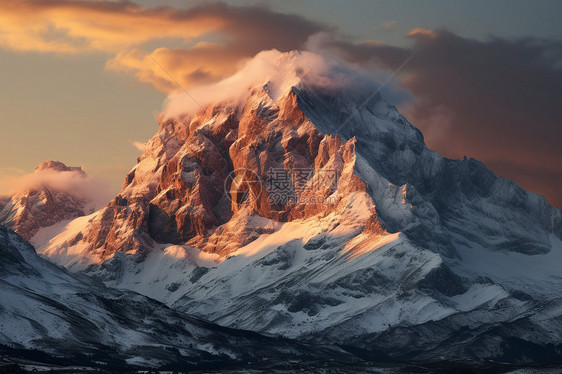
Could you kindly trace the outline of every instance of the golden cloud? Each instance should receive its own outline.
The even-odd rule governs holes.
[[[415,28],[406,35],[411,37],[420,36],[432,38],[435,38],[439,35],[433,30],[432,30],[421,28]]]
[[[262,50],[274,48],[284,51],[300,48],[312,34],[330,29],[296,15],[278,13],[262,6],[235,7],[220,3],[203,4],[184,10],[166,7],[146,8],[131,2],[56,0],[51,1],[26,0],[15,2],[0,2],[0,48],[26,52],[61,53],[70,54],[100,52],[116,54],[106,65],[107,70],[132,72],[140,81],[151,83],[160,91],[169,92],[179,89],[178,84],[188,86],[216,81],[235,71],[241,61],[254,55]],[[155,41],[176,45],[176,48],[159,48],[150,53],[141,48]]]
[[[17,51],[28,51],[74,53],[89,51],[115,51],[157,39],[176,38],[188,40],[220,28],[226,22],[219,16],[215,16],[211,13],[191,12],[183,12],[169,8],[158,8],[152,9],[144,8],[129,2],[120,2],[38,1],[0,2],[0,46]]]
[[[226,51],[227,47],[221,44],[201,42],[189,49],[175,48],[177,49],[159,48],[150,53],[137,49],[120,53],[106,63],[106,69],[112,71],[133,73],[139,81],[149,83],[159,90],[168,93],[181,89],[180,85],[186,87],[214,82],[237,70],[238,64],[248,56],[235,50]]]

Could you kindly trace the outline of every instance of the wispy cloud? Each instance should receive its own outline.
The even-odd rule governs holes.
[[[59,170],[51,169],[36,169],[35,172],[21,175],[6,175],[0,178],[0,186],[11,194],[42,188],[47,188],[53,191],[62,191],[81,199],[91,202],[96,209],[103,207],[111,198],[112,195],[107,182],[99,177],[90,176],[78,169]]]
[[[20,51],[27,51],[73,53],[97,51],[116,51],[156,39],[177,38],[187,41],[221,27],[226,21],[219,16],[199,10],[185,11],[162,7],[152,9],[139,6],[131,2],[58,0],[53,1],[31,0],[0,2],[0,32],[2,36],[0,43],[2,47]]]
[[[398,22],[393,20],[389,21],[387,21],[382,23],[378,26],[373,27],[373,30],[378,31],[394,31],[396,30],[398,26]]]
[[[141,142],[137,141],[132,141],[131,144],[137,149],[142,152],[144,152],[146,148],[145,144]]]
[[[0,47],[19,51],[68,54],[102,52],[115,56],[106,63],[107,70],[134,74],[140,81],[152,84],[160,91],[169,92],[178,89],[178,85],[154,60],[158,61],[178,82],[187,87],[216,81],[236,71],[238,64],[262,50],[275,48],[284,51],[302,48],[308,38],[317,32],[326,31],[330,28],[299,16],[276,12],[264,6],[232,6],[219,2],[197,5],[185,10],[167,7],[147,8],[131,2],[59,0],[51,1],[25,0],[14,2],[0,2]],[[146,49],[147,44],[158,41],[178,46],[173,48]]]
[[[199,109],[199,103],[204,104],[226,101],[243,105],[247,97],[248,91],[241,89],[255,86],[270,81],[270,95],[274,97],[287,92],[294,85],[301,83],[310,88],[334,91],[346,90],[350,96],[363,100],[368,96],[381,91],[386,100],[394,104],[402,103],[410,98],[409,93],[402,89],[396,89],[393,84],[381,85],[382,77],[372,71],[366,70],[355,64],[351,64],[339,59],[327,57],[306,51],[294,51],[290,53],[282,53],[277,50],[268,50],[259,53],[248,61],[234,74],[216,83],[194,87],[192,91],[193,96],[197,98],[197,103],[181,92],[169,95],[164,115],[173,117],[191,113]]]
[[[135,49],[119,53],[105,65],[108,70],[133,73],[140,81],[150,83],[159,90],[167,93],[179,90],[176,79],[184,88],[216,82],[237,71],[241,64],[262,50],[277,49],[283,51],[302,49],[309,38],[316,33],[329,30],[329,28],[296,15],[281,14],[264,7],[233,7],[222,4],[197,7],[198,12],[208,13],[220,18],[225,22],[214,31],[219,41],[200,41],[187,48],[159,48],[151,52],[140,49]],[[165,72],[154,60],[158,61],[166,70]],[[171,79],[168,72],[175,78]]]

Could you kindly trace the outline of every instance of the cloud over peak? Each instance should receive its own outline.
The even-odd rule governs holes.
[[[411,97],[404,89],[398,89],[392,85],[382,86],[379,82],[380,72],[365,69],[358,65],[346,62],[339,58],[326,56],[307,51],[296,51],[284,52],[274,49],[260,52],[243,64],[237,72],[216,83],[198,86],[190,90],[190,97],[181,91],[172,93],[169,97],[165,111],[165,116],[172,117],[190,113],[199,109],[199,105],[206,105],[210,103],[229,102],[243,104],[252,89],[267,82],[269,95],[274,100],[283,95],[288,94],[292,86],[302,86],[308,88],[342,92],[357,98],[357,102],[361,102],[374,92],[380,89],[383,97],[389,102],[395,104],[402,103]]]
[[[308,39],[319,32],[332,30],[328,27],[308,20],[300,16],[279,13],[262,6],[242,7],[234,7],[219,3],[208,5],[202,5],[189,11],[196,13],[211,14],[223,20],[223,24],[213,30],[214,41],[197,41],[188,47],[170,48],[159,48],[151,52],[136,49],[118,54],[105,65],[109,71],[121,71],[133,73],[140,81],[150,83],[159,90],[168,93],[179,90],[178,83],[182,86],[189,87],[218,81],[237,71],[242,63],[263,50],[275,49],[285,52],[303,48]]]

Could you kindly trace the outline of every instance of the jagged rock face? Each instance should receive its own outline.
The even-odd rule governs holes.
[[[228,174],[232,169],[232,163],[228,157],[228,150],[235,138],[234,134],[237,128],[237,122],[234,112],[224,115],[221,122],[200,127],[203,121],[207,122],[221,115],[220,109],[214,109],[208,117],[199,118],[191,122],[188,128],[179,130],[186,133],[185,143],[172,158],[164,164],[160,181],[156,191],[156,195],[150,202],[150,212],[148,224],[151,235],[157,240],[164,243],[183,243],[196,236],[205,236],[210,229],[228,221],[230,214],[224,188],[224,184]]]
[[[337,135],[323,135],[299,108],[296,90],[276,100],[268,96],[268,84],[253,90],[242,110],[226,103],[212,106],[192,117],[164,121],[160,126],[158,134],[147,143],[147,150],[139,159],[139,163],[127,176],[121,192],[109,205],[93,217],[86,230],[78,233],[64,244],[71,247],[79,242],[102,261],[112,256],[117,251],[132,253],[146,253],[157,243],[188,244],[225,257],[232,251],[248,243],[255,235],[244,224],[244,215],[253,214],[283,222],[310,217],[337,209],[344,195],[356,192],[366,194],[367,185],[354,173],[355,159],[355,138],[345,142]],[[273,173],[284,173],[286,186],[279,194],[272,196],[275,192],[270,185],[276,181]],[[334,176],[328,184],[318,178],[324,173]],[[374,211],[372,219],[377,219]]]
[[[493,244],[494,249],[513,251],[530,254],[548,252],[552,246],[548,237],[550,233],[562,240],[562,216],[560,210],[553,207],[542,197],[528,192],[509,180],[497,177],[482,163],[474,159],[452,160],[441,157],[426,146],[420,131],[412,125],[393,107],[384,103],[380,96],[375,96],[368,105],[357,112],[337,95],[326,94],[318,90],[298,90],[299,105],[308,118],[324,133],[337,133],[344,139],[356,138],[356,152],[361,160],[357,164],[357,171],[361,178],[366,181],[382,221],[390,232],[403,232],[418,244],[427,247],[439,247],[442,252],[451,254],[459,244],[449,240],[458,234],[465,235],[486,248],[496,239],[501,241]],[[393,199],[410,207],[408,215],[396,217],[391,210],[385,209],[391,190],[394,195]],[[381,178],[397,187],[388,189],[379,182]],[[341,126],[342,118],[352,118],[345,126]],[[473,232],[486,233],[479,237]]]
[[[88,211],[89,200],[75,195],[71,192],[51,187],[47,184],[39,183],[25,188],[0,202],[0,223],[12,229],[27,240],[31,239],[37,232],[41,228],[50,226],[64,220],[68,220],[85,215]],[[57,173],[72,173],[78,178],[87,176],[80,167],[68,167],[61,162],[53,161],[44,161],[35,168],[34,176],[40,179],[42,175]]]
[[[494,176],[484,165],[473,159],[461,161],[444,159],[426,147],[421,133],[379,95],[357,108],[357,101],[346,92],[330,91],[297,85],[277,97],[271,97],[272,88],[270,82],[252,89],[243,105],[226,102],[211,105],[195,114],[161,121],[158,133],[147,142],[145,152],[127,176],[121,192],[110,204],[90,218],[85,226],[66,233],[63,239],[43,250],[46,254],[72,252],[86,253],[93,262],[101,263],[119,252],[140,255],[139,260],[161,243],[188,245],[225,258],[271,229],[255,224],[254,215],[278,222],[288,222],[347,210],[343,198],[356,194],[364,202],[369,213],[362,223],[366,234],[403,233],[415,244],[455,258],[458,247],[473,242],[484,247],[494,242],[494,249],[532,254],[548,252],[551,247],[549,234],[562,238],[562,220],[560,212],[538,196],[527,193],[511,182]],[[278,191],[271,187],[280,181],[274,174],[284,172],[286,190]],[[318,182],[321,175],[330,172],[337,176],[336,180]],[[522,233],[519,227],[527,227],[527,233]],[[481,231],[485,235],[474,235],[473,231]],[[535,218],[529,222],[527,211]],[[496,220],[493,226],[486,220]]]
[[[252,201],[251,205],[260,216],[281,221],[310,217],[323,211],[331,211],[338,205],[338,199],[326,203],[328,196],[335,194],[341,197],[345,193],[360,191],[365,192],[366,186],[352,173],[355,161],[355,141],[351,140],[344,144],[338,135],[322,135],[300,109],[297,102],[297,95],[292,91],[277,105],[268,106],[262,101],[247,105],[239,127],[238,141],[230,147],[230,155],[235,170],[249,170],[260,179],[249,184],[253,196],[259,197]],[[287,178],[287,190],[295,195],[287,201],[272,199],[271,194],[276,192],[264,184],[280,182],[274,176],[268,175],[271,170],[283,171]],[[328,170],[338,177],[333,183],[319,186],[313,185],[318,181],[318,177]],[[237,202],[233,200],[233,212],[239,209]],[[235,185],[231,190],[231,194],[236,194]],[[312,197],[316,197],[320,202],[313,201]],[[306,175],[299,177],[299,171]]]

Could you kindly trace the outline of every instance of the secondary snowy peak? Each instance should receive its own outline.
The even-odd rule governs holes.
[[[35,167],[35,173],[40,173],[44,171],[49,170],[59,172],[75,172],[81,175],[86,176],[81,167],[70,167],[59,161],[46,160],[42,162]]]
[[[0,202],[0,223],[14,230],[28,241],[42,228],[50,226],[65,220],[70,220],[91,212],[93,208],[91,198],[81,193],[81,189],[76,187],[89,183],[88,177],[80,167],[69,167],[59,161],[44,161],[36,167],[34,173],[23,177],[12,195]]]

